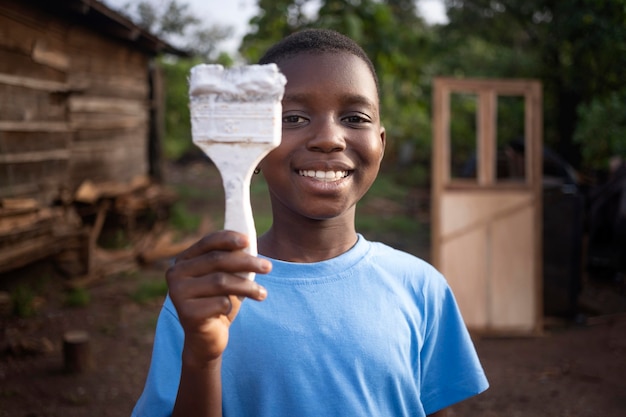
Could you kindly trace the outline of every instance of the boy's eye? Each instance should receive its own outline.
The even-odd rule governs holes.
[[[305,118],[299,115],[287,115],[282,117],[282,123],[285,125],[294,125],[301,124],[306,122]]]
[[[356,124],[369,123],[370,121],[368,118],[363,115],[351,115],[344,117],[344,121],[351,124]]]

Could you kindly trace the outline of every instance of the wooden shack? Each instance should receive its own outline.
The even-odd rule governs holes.
[[[159,73],[153,58],[162,53],[180,55],[184,53],[137,26],[130,20],[95,0],[1,0],[0,5],[0,203],[0,273],[56,253],[63,249],[63,236],[75,236],[82,225],[71,208],[80,185],[106,183],[130,190],[160,175],[160,117],[163,105]]]

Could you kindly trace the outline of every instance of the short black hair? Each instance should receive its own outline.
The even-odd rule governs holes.
[[[374,65],[363,49],[352,39],[336,31],[327,29],[304,29],[287,36],[277,43],[270,47],[260,59],[259,64],[279,63],[281,61],[303,53],[321,54],[328,52],[344,52],[349,53],[363,60],[367,65],[374,79],[377,89],[379,89],[379,84],[377,74]]]

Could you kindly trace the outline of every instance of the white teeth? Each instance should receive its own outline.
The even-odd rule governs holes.
[[[320,171],[308,170],[300,170],[299,175],[307,177],[315,178],[321,180],[327,181],[332,180],[338,180],[343,178],[348,175],[348,171],[324,171],[318,170]]]

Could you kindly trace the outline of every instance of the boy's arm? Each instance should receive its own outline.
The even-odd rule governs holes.
[[[244,298],[250,298],[259,301],[265,300],[267,294],[265,289],[256,283],[237,275],[243,272],[266,273],[271,270],[271,262],[245,253],[241,250],[248,246],[247,236],[229,231],[221,231],[206,236],[181,254],[174,265],[167,270],[166,275],[170,297],[176,309],[180,323],[184,332],[184,339],[181,359],[181,372],[177,395],[172,415],[188,417],[198,416],[207,417],[222,417],[222,389],[221,374],[222,356],[228,341],[229,327],[236,316]]]
[[[444,409],[438,411],[432,414],[430,414],[426,417],[446,417],[447,415],[447,409],[444,408]]]
[[[178,393],[172,416],[173,417],[189,417],[193,416],[214,417],[222,417],[222,411],[221,366],[221,356],[203,366],[198,366],[187,361],[183,360],[181,372],[181,376]]]

